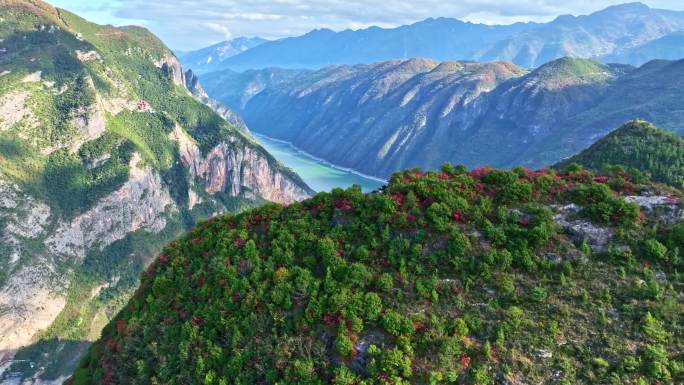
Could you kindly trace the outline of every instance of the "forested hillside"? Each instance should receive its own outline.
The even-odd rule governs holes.
[[[213,217],[179,240],[171,243],[144,275],[140,289],[104,331],[101,340],[93,346],[68,384],[502,384],[670,384],[684,381],[683,283],[682,279],[684,236],[682,192],[638,182],[627,173],[595,174],[574,165],[563,171],[517,169],[510,171],[444,166],[441,171],[410,170],[394,174],[384,190],[364,196],[357,188],[322,193],[309,200],[287,206],[269,205],[237,215]]]
[[[684,187],[684,139],[676,135],[658,128],[644,121],[633,121],[616,130],[579,154],[560,163],[559,167],[563,167],[573,163],[577,163],[594,170],[602,170],[615,166],[635,169],[648,175],[655,181],[668,184],[680,188]]]
[[[281,165],[242,130],[238,130],[191,95],[185,86],[183,69],[171,51],[155,36],[143,28],[100,26],[38,0],[0,0],[0,343],[1,381],[58,381],[68,375],[90,342],[98,337],[101,329],[128,299],[137,286],[141,272],[163,245],[196,224],[196,220],[220,212],[235,212],[270,200],[288,204],[313,193],[296,174]]]

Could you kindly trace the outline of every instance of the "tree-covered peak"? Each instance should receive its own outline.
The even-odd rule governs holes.
[[[684,244],[684,227],[681,223],[680,192],[659,189],[624,173],[594,174],[574,165],[563,171],[518,169],[507,171],[484,168],[472,170],[447,165],[438,171],[411,170],[394,174],[386,188],[364,196],[358,188],[338,189],[289,206],[269,205],[240,214],[215,217],[168,246],[143,276],[140,289],[83,360],[69,384],[393,384],[600,383],[616,380],[626,383],[669,383],[681,380],[682,314],[681,248]],[[658,197],[658,210],[640,197]]]
[[[655,181],[681,188],[684,184],[684,139],[668,131],[662,130],[643,120],[635,120],[627,123],[577,155],[560,163],[561,167],[574,163],[578,163],[588,168],[600,171],[615,165],[619,165],[625,168],[637,169],[647,174]]]

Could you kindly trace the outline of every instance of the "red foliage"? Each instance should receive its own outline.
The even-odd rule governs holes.
[[[164,255],[163,254],[158,257],[158,263],[161,264],[165,264],[168,260],[168,258]]]
[[[217,282],[219,286],[225,286],[226,282],[226,280],[224,279],[219,279],[221,280],[217,280],[219,281]]]
[[[113,383],[113,371],[111,365],[107,363],[102,363],[103,369],[104,369],[103,384],[108,385],[114,384]]]
[[[449,180],[450,178],[450,177],[447,173],[443,172],[441,172],[438,176],[439,179],[442,180]]]
[[[117,322],[117,333],[120,334],[126,329],[126,321],[122,319]]]
[[[415,322],[414,323],[414,327],[416,330],[420,330],[425,329],[425,324],[421,322],[417,321]]]
[[[235,292],[231,297],[231,302],[234,304],[240,301],[241,297],[239,292]]]
[[[246,241],[240,238],[236,238],[234,242],[234,245],[239,248],[243,247],[246,243]]]
[[[461,366],[462,365],[464,368],[468,368],[470,365],[471,359],[467,354],[463,354],[460,359]]]
[[[472,178],[480,179],[485,176],[492,172],[492,168],[488,166],[485,167],[477,168],[476,168],[470,171],[469,176],[474,177]]]
[[[347,211],[352,210],[353,206],[352,202],[346,199],[337,199],[334,203],[334,207],[338,209],[343,211]]]
[[[198,326],[200,326],[201,325],[203,321],[202,317],[197,316],[193,316],[192,319],[192,321],[193,325]]]
[[[549,169],[545,169],[537,170],[536,171],[527,169],[526,172],[527,173],[527,177],[531,179],[540,177],[545,176],[550,174],[550,170]]]
[[[527,216],[523,216],[520,220],[520,224],[524,226],[528,226],[530,223],[530,218]]]
[[[466,222],[467,218],[465,214],[463,213],[461,209],[457,209],[452,216],[452,219],[459,222]]]
[[[604,184],[609,182],[609,177],[607,176],[596,176],[594,179],[595,182]]]
[[[331,327],[339,325],[339,324],[342,320],[342,316],[338,314],[334,315],[325,315],[324,317],[324,321],[327,325]]]
[[[391,195],[392,199],[396,203],[399,205],[403,205],[405,200],[405,196],[404,194],[400,192],[396,192]]]
[[[206,276],[202,275],[197,279],[197,286],[201,287],[202,286],[205,284],[205,277]]]

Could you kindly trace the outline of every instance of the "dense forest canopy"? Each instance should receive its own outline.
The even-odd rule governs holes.
[[[684,187],[684,139],[670,132],[659,129],[649,123],[639,120],[635,120],[626,124],[579,154],[559,164],[561,168],[572,163],[578,163],[588,168],[601,171],[607,167],[618,165],[627,168],[635,169],[647,174],[655,181],[668,184],[679,188]]]
[[[665,197],[667,209],[681,210],[681,192],[653,186],[621,171],[598,176],[573,164],[563,171],[518,169],[506,171],[445,165],[440,171],[411,170],[395,174],[383,190],[363,196],[358,188],[338,189],[286,207],[272,204],[240,214],[215,217],[203,223],[183,238],[170,244],[143,277],[140,289],[83,360],[69,384],[479,384],[510,383],[613,384],[663,384],[684,381],[684,331],[682,322],[684,225],[680,217],[638,207],[633,197],[652,195]],[[590,232],[578,240],[560,225],[567,220],[611,237],[604,248],[592,244]]]

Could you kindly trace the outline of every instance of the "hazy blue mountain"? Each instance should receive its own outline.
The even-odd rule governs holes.
[[[258,37],[240,37],[221,42],[208,47],[193,51],[179,53],[179,57],[184,67],[192,69],[195,73],[200,74],[216,70],[222,68],[223,63],[226,59],[269,41]]]
[[[492,26],[471,23],[449,18],[432,18],[413,24],[391,29],[375,27],[359,30],[348,30],[337,32],[327,29],[318,29],[299,37],[293,37],[267,43],[224,61],[223,67],[236,70],[259,69],[270,67],[295,68],[319,68],[335,64],[353,64],[416,57],[428,57],[438,60],[474,58],[481,47],[512,36],[517,33],[539,27],[533,23],[519,23],[507,26]]]
[[[474,166],[488,165],[506,167],[521,164],[539,166],[554,163],[590,145],[613,129],[632,119],[642,118],[682,135],[684,130],[684,61],[652,61],[639,68],[625,65],[608,65],[585,59],[563,58],[528,72],[509,63],[440,62],[418,59],[351,66],[334,66],[315,71],[275,71],[271,69],[241,73],[212,74],[205,79],[209,89],[227,89],[237,84],[234,90],[222,101],[240,112],[252,130],[293,144],[333,163],[382,177],[402,168],[415,167],[432,168],[446,161]],[[211,81],[218,79],[232,86],[223,87]],[[262,79],[278,80],[269,86]]]
[[[263,70],[251,70],[240,73],[228,70],[209,73],[202,76],[202,83],[207,93],[213,98],[221,101],[227,105],[236,108],[243,108],[250,99],[267,88],[276,88],[292,80],[298,75],[310,72],[306,70],[302,70],[271,68]]]
[[[603,61],[626,63],[634,65],[642,65],[654,58],[672,60],[684,58],[684,31],[677,31],[664,36],[660,38],[639,46],[611,55],[602,58]]]
[[[537,67],[551,60],[565,56],[572,56],[590,58],[598,58],[627,51],[662,37],[672,32],[684,29],[684,12],[654,9],[640,3],[631,3],[616,6],[612,6],[590,15],[576,17],[568,15],[561,16],[549,23],[531,31],[524,31],[508,39],[498,42],[476,58],[483,61],[498,60],[508,60],[525,67]],[[650,56],[646,61],[662,57]]]
[[[487,25],[470,23],[448,18],[429,19],[413,24],[390,29],[372,27],[367,29],[336,32],[328,29],[318,29],[301,36],[268,42],[214,64],[212,69],[227,68],[239,71],[272,67],[315,69],[337,64],[355,64],[420,57],[441,61],[450,60],[476,60],[482,62],[504,60],[526,68],[536,67],[555,59],[567,56],[620,59],[636,65],[655,58],[672,59],[679,58],[680,48],[668,40],[655,44],[660,48],[651,48],[648,44],[678,31],[684,30],[684,12],[653,9],[639,2],[609,7],[591,15],[579,16],[563,15],[548,23],[519,23],[511,25]],[[645,53],[643,57],[638,56],[642,46]],[[674,52],[667,47],[675,47]]]

